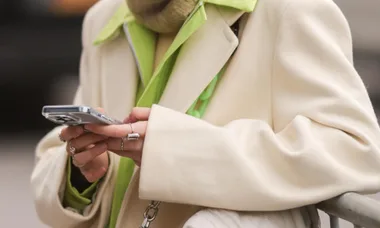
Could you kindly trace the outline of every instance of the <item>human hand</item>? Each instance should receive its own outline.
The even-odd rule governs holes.
[[[109,166],[109,160],[107,152],[107,144],[104,140],[108,138],[107,136],[95,134],[90,132],[86,132],[82,126],[71,126],[64,128],[61,132],[60,137],[62,141],[67,141],[66,151],[72,158],[72,162],[74,166],[78,167],[84,177],[90,182],[94,182],[103,177],[107,171]]]
[[[143,147],[144,143],[144,139],[146,134],[146,130],[150,113],[150,108],[134,108],[129,116],[124,120],[124,124],[118,125],[85,125],[85,129],[91,132],[96,134],[101,135],[108,137],[104,142],[107,143],[108,150],[113,152],[121,156],[131,158],[139,167],[141,164]],[[140,137],[136,140],[128,140],[127,136],[132,133],[138,133]]]

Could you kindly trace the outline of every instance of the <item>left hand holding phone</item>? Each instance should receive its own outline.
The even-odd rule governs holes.
[[[107,152],[108,150],[106,140],[108,136],[97,134],[90,132],[84,130],[83,126],[69,126],[62,129],[60,135],[60,139],[67,142],[66,152],[72,157],[73,165],[79,168],[82,174],[87,180],[89,182],[95,182],[99,179],[103,177],[107,171],[109,166],[109,160]],[[98,111],[103,111],[98,109]]]
[[[95,182],[105,175],[109,167],[109,162],[108,151],[112,152],[124,157],[128,157],[135,161],[136,165],[141,166],[142,151],[146,129],[150,113],[150,108],[134,108],[129,116],[124,120],[124,124],[116,125],[101,125],[93,124],[82,126],[69,126],[64,128],[61,132],[60,136],[61,140],[66,141],[67,145],[66,151],[72,157],[73,165],[79,168],[83,176],[90,182]],[[131,133],[138,133],[139,136],[137,140],[127,141],[126,136]],[[102,109],[98,108],[97,111],[104,113]]]

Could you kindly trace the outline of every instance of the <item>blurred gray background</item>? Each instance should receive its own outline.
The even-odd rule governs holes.
[[[80,52],[80,38],[81,22],[85,11],[97,0],[0,0],[0,100],[3,108],[0,114],[3,120],[0,132],[0,227],[44,227],[38,220],[34,211],[29,184],[29,178],[34,163],[33,153],[36,143],[53,125],[44,120],[40,115],[41,107],[46,104],[70,104],[78,80],[77,71]],[[380,32],[379,28],[380,18],[380,0],[336,0],[349,21],[352,31],[354,42],[355,64],[367,87],[378,115],[380,115]],[[326,216],[323,214],[323,227],[327,227]],[[352,226],[342,222],[343,228],[347,228]],[[372,196],[377,197],[380,201],[380,196]]]

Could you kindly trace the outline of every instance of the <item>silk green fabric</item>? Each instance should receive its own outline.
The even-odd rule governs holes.
[[[95,46],[96,45],[102,44],[118,36],[123,32],[121,28],[123,24],[131,22],[135,20],[131,13],[128,9],[126,4],[122,4],[118,9],[109,22],[101,31],[98,35],[94,42]],[[237,9],[246,12],[252,12],[255,8],[258,0],[200,0],[198,4],[214,4],[219,6],[223,6]]]
[[[209,3],[238,9],[247,12],[253,11],[258,0],[243,0],[239,1],[223,0],[206,0],[199,2],[194,10],[181,28],[170,47],[164,55],[158,67],[153,71],[156,42],[156,34],[135,21],[134,17],[129,11],[126,4],[122,4],[109,22],[100,33],[94,42],[95,45],[100,45],[122,34],[124,29],[124,34],[132,45],[134,54],[137,62],[140,75],[140,80],[136,102],[136,107],[150,107],[154,104],[158,103],[164,90],[181,47],[191,35],[204,24],[207,19],[204,3]],[[127,158],[121,158],[117,176],[117,183],[113,197],[111,213],[108,228],[114,228],[118,217],[125,192],[127,189],[134,170],[134,164],[132,160]],[[93,193],[96,184],[94,184],[82,193],[80,193],[69,183],[71,178],[68,178],[68,184],[66,188],[64,200],[67,206],[80,210],[91,203],[89,193]],[[205,112],[209,101],[212,95],[218,80],[225,70],[221,70],[219,73],[188,110],[187,114],[200,118]]]
[[[81,193],[73,186],[72,185],[70,180],[71,174],[71,157],[69,157],[67,164],[67,184],[65,190],[63,202],[63,204],[65,207],[67,206],[75,209],[82,213],[86,206],[90,204],[91,203],[91,199],[97,188],[98,181],[93,183],[91,186]]]
[[[154,72],[152,72],[154,60],[156,41],[156,36],[142,25],[132,21],[126,24],[125,27],[126,35],[133,46],[135,55],[137,60],[141,79],[136,103],[136,107],[151,107],[153,104],[158,103],[164,90],[172,70],[181,45],[206,21],[206,16],[203,5],[198,5],[190,19],[185,23],[164,55],[159,64]],[[130,181],[130,173],[125,173],[128,171],[132,173],[130,167],[134,167],[130,159],[122,157],[120,161],[117,178],[117,189],[114,194],[109,226],[111,228],[115,227],[118,215],[120,210],[124,195]]]

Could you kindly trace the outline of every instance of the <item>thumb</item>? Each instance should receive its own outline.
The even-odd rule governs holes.
[[[125,124],[134,123],[138,121],[135,117],[134,119],[133,117],[131,114],[123,120],[124,125]]]
[[[105,110],[103,108],[99,107],[98,107],[94,109],[96,110],[96,111],[101,113],[104,114],[105,112]]]
[[[140,121],[147,121],[149,118],[151,110],[152,109],[148,108],[134,107],[128,117],[124,119],[123,123],[134,123]]]

